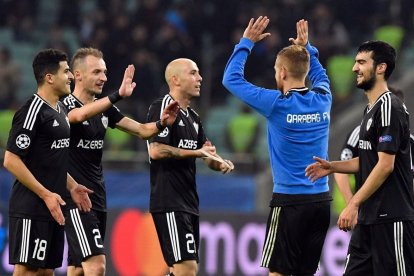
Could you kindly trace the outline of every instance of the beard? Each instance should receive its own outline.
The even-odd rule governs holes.
[[[373,74],[371,74],[369,79],[366,80],[360,83],[357,83],[356,87],[364,90],[365,91],[371,90],[376,82],[376,76]]]

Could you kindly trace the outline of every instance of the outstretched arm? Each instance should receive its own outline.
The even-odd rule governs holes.
[[[217,153],[217,151],[215,154],[211,154],[205,151],[205,155],[208,157],[203,158],[204,161],[207,166],[211,169],[216,171],[220,171],[224,174],[229,173],[234,170],[234,164],[229,160],[221,158]],[[214,146],[211,142],[207,140],[204,145],[207,146]]]
[[[147,140],[161,132],[165,127],[170,126],[174,123],[177,117],[179,110],[179,105],[177,101],[173,101],[164,109],[160,120],[157,127],[157,122],[147,123],[143,124],[136,121],[127,117],[122,118],[116,125],[117,128],[123,131],[127,132],[131,134],[139,137],[139,138]]]
[[[297,29],[297,39],[290,38],[289,40],[292,44],[304,46],[308,51],[310,55],[310,67],[308,75],[310,81],[311,81],[313,89],[317,88],[321,89],[326,93],[330,93],[330,84],[328,76],[325,69],[323,68],[318,59],[319,54],[317,49],[310,44],[308,40],[308,21],[302,19],[302,20],[298,21],[296,25]]]
[[[270,33],[263,33],[269,22],[267,17],[260,16],[257,20],[251,19],[248,24],[241,39],[239,44],[236,45],[234,50],[226,65],[222,83],[227,90],[261,114],[266,117],[270,115],[272,111],[272,107],[278,95],[275,91],[256,86],[249,82],[244,77],[244,67],[248,56],[254,47],[254,43],[263,39],[270,35]]]
[[[69,112],[68,116],[70,123],[80,123],[96,115],[105,111],[111,107],[114,103],[123,98],[128,97],[132,94],[136,84],[133,80],[135,69],[133,65],[129,65],[125,70],[124,77],[119,90],[108,96],[90,103],[86,104],[79,108],[74,108]]]
[[[215,155],[216,151],[214,146],[205,145],[200,149],[196,149],[194,150],[178,148],[168,145],[156,142],[149,143],[149,154],[152,159],[157,160],[169,158],[183,159],[184,158],[198,158],[207,157],[204,152]]]
[[[334,161],[330,162],[326,160],[322,159],[318,157],[314,157],[315,163],[308,165],[305,170],[305,174],[313,183],[320,178],[328,175],[332,173],[355,173],[359,171],[359,157],[344,161]]]

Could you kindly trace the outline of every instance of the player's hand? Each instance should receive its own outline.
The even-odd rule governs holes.
[[[125,69],[124,76],[123,80],[119,89],[119,95],[124,98],[124,97],[128,97],[132,94],[134,89],[136,86],[136,84],[133,80],[135,69],[134,65],[127,65],[129,66]]]
[[[66,205],[66,204],[63,200],[58,194],[54,193],[51,193],[47,195],[43,199],[52,216],[57,222],[60,226],[65,224],[65,219],[60,206]]]
[[[214,145],[209,141],[207,140],[204,144],[202,148],[198,150],[199,154],[198,157],[209,157],[203,152],[207,152],[208,154],[215,155],[216,153],[216,149]]]
[[[265,16],[259,16],[256,21],[252,17],[250,20],[243,34],[243,37],[248,39],[255,43],[271,35],[270,33],[263,33],[264,29],[265,30],[269,23],[269,19]]]
[[[224,174],[226,174],[232,172],[234,169],[234,165],[230,160],[224,159],[224,162],[226,163],[221,163],[220,166],[220,171]]]
[[[89,212],[91,210],[92,204],[88,194],[93,193],[93,191],[89,189],[82,185],[78,184],[71,191],[70,189],[71,196],[78,209],[85,212]]]
[[[180,109],[179,103],[177,101],[173,101],[164,109],[161,118],[161,125],[164,126],[171,126],[175,121],[178,115],[178,113]]]
[[[306,45],[308,41],[308,21],[302,19],[296,23],[297,35],[296,39],[292,38],[289,38],[289,41],[293,44],[302,46],[306,46]]]
[[[354,229],[355,225],[357,224],[358,210],[358,206],[355,205],[350,203],[345,208],[341,213],[338,219],[337,224],[340,230],[342,230],[346,232],[351,230]]]
[[[333,172],[332,169],[331,163],[326,160],[320,158],[315,156],[313,159],[317,162],[307,166],[305,170],[305,176],[306,176],[313,182],[314,182],[320,178],[330,174]]]

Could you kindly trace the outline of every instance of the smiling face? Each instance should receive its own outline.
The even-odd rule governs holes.
[[[106,75],[107,71],[106,65],[103,59],[92,55],[87,55],[84,59],[77,67],[74,71],[76,80],[76,85],[81,85],[83,90],[93,95],[98,95],[102,93],[103,87],[107,79]]]
[[[69,68],[67,61],[62,61],[60,62],[59,63],[59,68],[56,74],[50,74],[53,81],[53,87],[57,93],[59,97],[70,94],[71,90],[70,88],[70,84],[72,81],[74,77]]]
[[[372,58],[372,52],[359,52],[355,59],[355,63],[352,69],[357,75],[356,84],[357,87],[366,91],[370,90],[375,85],[376,81],[376,74],[375,70],[374,61]]]

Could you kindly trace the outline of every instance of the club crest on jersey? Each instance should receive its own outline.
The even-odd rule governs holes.
[[[199,128],[199,125],[195,122],[194,121],[193,125],[198,135]]]
[[[16,139],[16,144],[20,149],[24,149],[28,148],[31,142],[30,137],[25,134],[20,134]]]
[[[103,125],[105,128],[105,130],[108,126],[108,117],[104,116],[102,116],[101,120]]]
[[[160,137],[164,137],[168,136],[169,133],[169,129],[167,128],[165,128],[162,132],[157,135]]]
[[[371,117],[367,122],[366,127],[367,132],[370,128],[372,124],[373,119]]]

